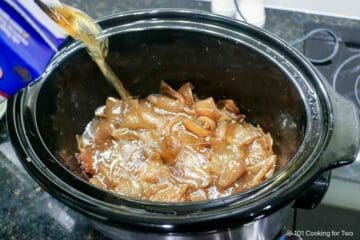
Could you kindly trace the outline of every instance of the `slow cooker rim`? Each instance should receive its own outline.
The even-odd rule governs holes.
[[[236,196],[240,195],[244,195],[250,191],[251,191],[262,188],[264,184],[261,184],[247,191],[242,192],[237,194],[236,195],[222,198],[222,200],[229,199]],[[159,205],[163,205],[164,207],[168,207],[168,204],[166,203],[156,202],[150,202],[150,203],[147,201],[138,200],[139,203],[142,204],[148,205],[149,204],[153,205],[154,203]],[[203,205],[210,202],[214,202],[217,200],[209,200],[209,201],[198,203],[191,203],[194,205]],[[187,206],[189,204],[185,203],[174,203],[170,204],[173,206],[174,205],[182,206],[183,205]],[[70,46],[70,49],[68,49],[66,50],[67,54],[71,54],[71,48]],[[254,47],[249,44],[247,47],[252,48]],[[136,199],[128,199],[131,201],[136,201]],[[151,28],[147,28],[146,31],[148,30],[152,30]],[[113,194],[109,191],[104,190],[107,192],[111,194]],[[60,63],[61,65],[61,59],[60,62],[57,62],[56,65]],[[302,143],[300,147],[303,147],[304,143]],[[220,200],[219,203],[219,204],[223,204]],[[46,144],[43,146],[47,148]],[[39,94],[41,90],[42,89],[39,89]],[[34,114],[34,115],[36,119],[36,114]],[[49,153],[51,153],[50,149],[49,151],[48,149]],[[127,198],[123,196],[122,196],[122,198]],[[199,33],[202,33],[200,30]],[[295,158],[296,158],[296,156],[292,157]],[[34,96],[37,97],[37,96],[38,95]],[[36,102],[36,100],[33,101]],[[56,159],[56,157],[53,158]],[[87,183],[86,180],[85,183]],[[180,29],[183,30],[185,29]],[[193,31],[196,32],[198,31]],[[117,34],[119,33],[114,33]],[[40,136],[41,138],[41,133]],[[292,158],[291,161],[293,160]]]
[[[14,98],[10,101],[15,101],[16,98]],[[177,13],[178,13],[178,10],[174,11]],[[168,14],[169,12],[169,10],[165,10],[167,11]],[[205,15],[210,15],[206,13],[205,13]],[[127,14],[131,14],[133,13],[129,13]],[[228,19],[225,20],[230,21]],[[136,12],[139,13],[139,12],[140,11]],[[190,12],[193,13],[193,11]],[[214,17],[214,15],[211,16]],[[263,31],[262,33],[264,34]],[[153,10],[152,12],[154,12]],[[204,14],[203,12],[202,14]],[[216,15],[215,17],[217,17]],[[276,40],[278,40],[277,38]],[[326,94],[326,91],[325,92]]]

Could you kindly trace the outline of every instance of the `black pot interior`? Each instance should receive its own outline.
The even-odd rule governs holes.
[[[279,168],[285,165],[296,152],[303,139],[306,126],[306,113],[301,97],[292,81],[272,61],[246,46],[205,34],[188,31],[162,30],[147,30],[115,35],[110,38],[110,52],[107,60],[122,80],[132,95],[144,97],[151,93],[158,92],[160,80],[165,80],[172,86],[176,88],[182,84],[189,81],[195,86],[195,93],[201,97],[213,96],[217,99],[231,98],[235,100],[250,122],[261,125],[265,131],[270,132],[274,139],[274,148],[279,157]],[[77,151],[75,135],[81,134],[89,121],[93,118],[95,109],[104,104],[108,96],[117,96],[83,48],[68,57],[56,68],[43,85],[39,93],[37,104],[37,122],[41,137],[52,153],[68,168],[73,172],[81,176],[81,172],[74,155]]]

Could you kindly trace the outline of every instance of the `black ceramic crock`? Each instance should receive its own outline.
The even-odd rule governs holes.
[[[311,208],[318,204],[327,189],[330,169],[351,163],[358,157],[359,145],[359,115],[354,105],[337,94],[307,60],[302,55],[275,36],[263,30],[247,24],[207,13],[183,10],[150,10],[120,14],[103,19],[99,22],[105,30],[104,34],[110,38],[109,62],[131,93],[136,96],[144,96],[157,91],[161,80],[165,80],[172,86],[177,87],[188,81],[192,82],[199,96],[213,96],[217,99],[230,98],[235,100],[250,122],[260,125],[273,136],[275,150],[282,160],[275,175],[257,187],[230,197],[200,203],[160,203],[131,199],[93,187],[82,178],[74,156],[76,149],[75,135],[81,133],[94,114],[95,108],[104,104],[107,96],[116,96],[82,46],[77,42],[69,42],[55,57],[39,81],[16,95],[9,102],[7,115],[8,127],[12,143],[29,174],[45,189],[56,198],[97,222],[100,227],[115,232],[114,236],[125,238],[149,238],[160,239],[175,235],[181,239],[203,236],[209,239],[219,239],[231,236],[253,239],[272,239],[283,225],[290,206]]]

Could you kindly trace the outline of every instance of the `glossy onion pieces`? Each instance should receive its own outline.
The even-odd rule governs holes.
[[[213,98],[199,99],[192,94],[193,86],[188,82],[176,91],[164,82],[160,84],[160,94],[153,94],[144,99],[134,99],[131,107],[126,101],[108,98],[105,106],[98,108],[95,112],[95,117],[87,126],[82,136],[77,136],[79,152],[77,158],[85,175],[93,185],[125,196],[147,200],[167,202],[183,202],[200,201],[228,196],[255,186],[273,175],[277,158],[272,149],[273,141],[270,134],[265,134],[259,126],[255,127],[244,120],[245,116],[240,114],[238,108],[233,100],[221,100],[216,103]]]

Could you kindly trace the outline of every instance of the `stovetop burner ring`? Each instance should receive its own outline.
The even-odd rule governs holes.
[[[360,75],[359,75],[356,80],[355,84],[355,88],[354,90],[355,96],[360,107],[360,98],[358,90],[360,81]]]
[[[347,59],[342,63],[339,66],[335,71],[332,82],[332,85],[335,90],[337,89],[337,80],[340,73],[345,66],[354,60],[358,58],[360,58],[360,53],[359,53],[352,56]],[[357,102],[360,108],[360,97],[358,91],[359,84],[360,80],[360,74],[356,79],[355,81],[354,92]]]

